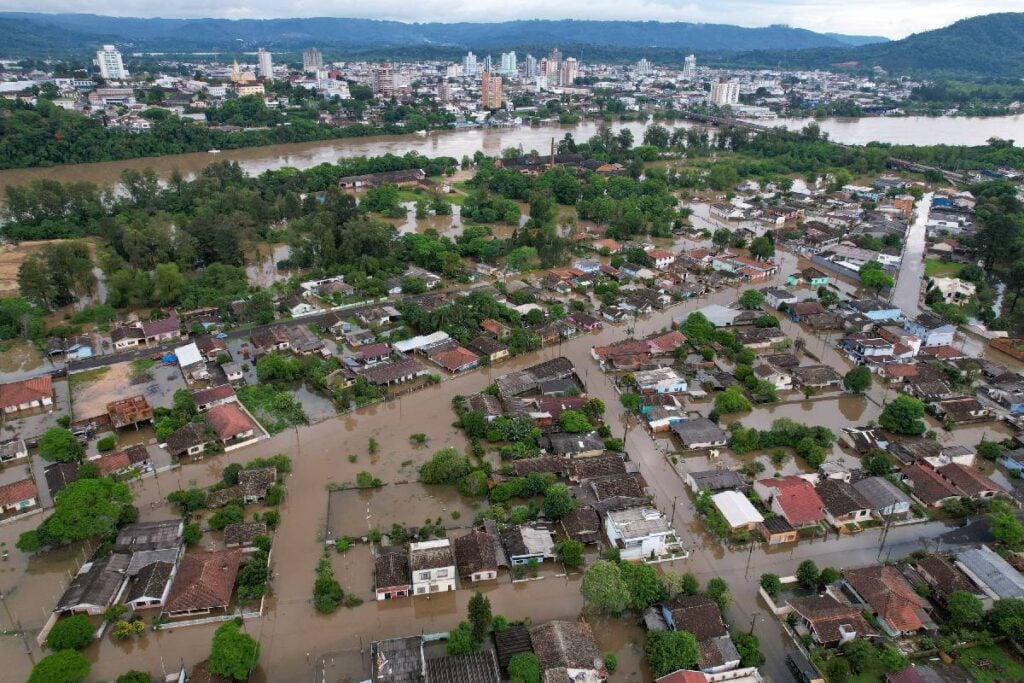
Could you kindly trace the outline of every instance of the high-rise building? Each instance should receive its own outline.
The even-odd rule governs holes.
[[[636,72],[640,75],[646,76],[650,74],[651,70],[651,63],[646,58],[642,58],[637,62],[636,67]]]
[[[484,57],[479,67],[480,71],[494,72],[492,57],[489,54]]]
[[[448,65],[446,68],[445,78],[459,78],[464,75],[463,66],[462,64],[457,64],[453,63]]]
[[[465,56],[463,60],[463,75],[467,77],[474,77],[477,73],[477,62],[475,54],[470,51]]]
[[[273,77],[273,71],[272,54],[263,48],[259,48],[257,53],[258,67],[258,76],[266,80],[271,80]]]
[[[739,100],[739,84],[736,80],[726,81],[720,78],[719,81],[712,83],[711,88],[710,98],[711,103],[720,106],[726,106],[738,104]]]
[[[517,55],[514,51],[507,53],[502,53],[501,58],[501,73],[504,75],[516,75],[518,71]]]
[[[316,48],[310,48],[303,51],[303,71],[307,73],[314,73],[323,69],[324,62],[321,52]]]
[[[384,64],[374,65],[371,69],[371,87],[375,96],[380,96],[386,98],[394,97],[396,86],[394,70],[392,63],[382,63]]]
[[[119,80],[127,78],[129,74],[124,67],[121,54],[117,48],[113,45],[103,45],[102,49],[97,51],[96,56],[96,61],[99,67],[101,77],[110,80]]]
[[[528,80],[536,77],[538,73],[538,60],[530,54],[527,54],[524,61],[524,75]]]
[[[563,86],[570,86],[574,85],[575,80],[579,75],[579,66],[578,61],[574,58],[570,57],[563,60],[561,66],[559,73],[559,83]]]
[[[502,78],[486,70],[482,73],[481,82],[481,107],[485,109],[497,109],[501,107],[503,98],[502,87]]]
[[[685,79],[692,80],[696,78],[696,68],[697,70],[696,58],[694,54],[691,54],[684,58],[684,67],[682,73],[682,77]]]
[[[554,47],[548,56],[549,68],[553,74],[557,74],[561,67],[562,59],[562,53],[558,47]]]

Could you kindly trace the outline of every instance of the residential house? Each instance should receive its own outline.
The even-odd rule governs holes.
[[[224,527],[224,543],[226,548],[242,548],[244,553],[256,550],[256,540],[262,536],[268,536],[268,529],[265,521],[247,521],[249,522],[232,523]]]
[[[573,509],[559,521],[566,535],[572,539],[587,545],[600,543],[602,526],[599,513],[591,507],[580,506]]]
[[[799,272],[799,280],[809,285],[810,287],[815,288],[828,285],[829,279],[827,274],[816,268],[808,267]],[[789,284],[797,284],[786,281]],[[792,279],[794,276],[790,276]]]
[[[160,320],[141,322],[141,328],[143,341],[148,345],[155,344],[161,344],[177,340],[182,338],[181,329],[181,323],[177,314],[173,312],[168,317]]]
[[[662,270],[673,264],[675,261],[677,256],[674,252],[664,249],[653,249],[646,254],[653,261],[655,268]]]
[[[360,368],[356,372],[371,384],[379,387],[405,383],[425,375],[429,374],[429,370],[413,358],[404,358],[392,362],[381,364],[368,368]]]
[[[775,287],[765,287],[760,290],[764,296],[767,304],[774,309],[780,309],[786,305],[791,305],[797,303],[799,299],[797,295],[783,288]]]
[[[203,615],[227,610],[230,604],[234,585],[241,559],[241,552],[238,548],[218,551],[194,553],[186,553],[181,559],[179,567],[163,609],[163,614],[172,618],[187,616]]]
[[[156,561],[148,564],[138,571],[126,593],[123,602],[129,609],[136,611],[146,609],[160,608],[165,605],[171,590],[176,568],[174,563],[166,561]]]
[[[911,499],[900,488],[884,477],[875,476],[865,478],[851,484],[870,506],[873,514],[885,519],[903,519],[909,515],[912,504]]]
[[[618,549],[622,560],[640,560],[665,554],[670,543],[670,539],[674,539],[674,531],[662,513],[651,507],[621,509],[607,512],[605,518],[605,532],[611,544]]]
[[[380,601],[408,597],[412,594],[412,586],[409,555],[402,547],[385,547],[374,557],[374,577],[376,600]]]
[[[413,590],[415,595],[452,591],[456,589],[456,567],[450,541],[446,539],[433,540],[411,543],[409,547],[409,559]]]
[[[714,601],[705,596],[679,595],[661,604],[662,617],[668,627],[673,630],[690,632],[697,642],[699,651],[698,666],[702,672],[712,674],[731,670],[739,666],[740,658],[722,619],[720,609]]]
[[[496,579],[499,565],[497,548],[500,544],[499,539],[489,533],[478,531],[473,531],[454,540],[454,550],[457,568],[461,579],[472,583]]]
[[[265,499],[267,492],[277,481],[277,470],[273,467],[261,467],[259,468],[247,468],[239,471],[237,486],[245,504],[253,504]]]
[[[844,590],[858,602],[869,607],[883,630],[892,637],[896,637],[938,629],[928,614],[930,608],[928,601],[917,593],[896,567],[888,565],[877,565],[855,569],[848,569],[843,572]]]
[[[715,423],[704,417],[697,417],[672,424],[671,430],[679,439],[685,450],[692,450],[718,448],[724,446],[728,443],[728,435]]]
[[[384,343],[375,343],[365,345],[360,347],[357,353],[364,367],[370,367],[385,362],[390,358],[392,351],[389,345]]]
[[[297,295],[290,295],[283,300],[280,305],[293,318],[309,315],[318,311],[317,307],[308,301]]]
[[[584,621],[575,622],[554,620],[530,628],[530,639],[539,663],[542,674],[547,681],[600,681],[607,677],[603,655],[597,646],[590,628]]]
[[[290,347],[290,341],[288,336],[283,327],[279,326],[263,327],[253,329],[249,336],[251,341],[255,355],[261,355],[274,351],[287,351]]]
[[[936,402],[934,406],[936,416],[939,420],[957,425],[962,424],[969,424],[988,421],[995,419],[990,409],[983,404],[978,399],[971,397],[959,397]]]
[[[493,319],[485,319],[480,322],[480,327],[486,332],[500,340],[508,339],[511,335],[511,328],[505,324]]]
[[[93,616],[102,615],[120,593],[126,579],[125,573],[130,560],[130,555],[119,553],[112,553],[104,557],[88,561],[82,565],[55,606],[54,612],[65,614],[77,614],[82,613]]]
[[[681,376],[673,369],[669,367],[664,367],[635,373],[634,377],[641,394],[669,394],[686,393],[688,386],[687,380]]]
[[[501,670],[507,670],[511,658],[520,653],[533,653],[533,648],[529,631],[523,624],[510,624],[508,628],[501,631],[493,631],[492,635],[499,666]]]
[[[705,490],[715,493],[715,492],[741,488],[745,485],[745,480],[735,470],[725,469],[714,469],[705,471],[687,472],[685,476],[686,482],[690,489],[695,493]]]
[[[782,515],[776,515],[763,520],[756,528],[769,545],[776,545],[798,541],[799,533]]]
[[[857,638],[873,638],[879,635],[863,616],[860,609],[846,602],[842,602],[827,592],[826,594],[792,598],[787,602],[797,616],[796,631],[798,635],[809,634],[814,642],[826,648],[838,647]]]
[[[216,386],[194,392],[192,396],[197,409],[201,413],[206,412],[217,406],[237,401],[237,396],[233,388],[229,383]]]
[[[801,322],[814,315],[819,315],[827,313],[827,309],[819,302],[815,301],[804,301],[787,305],[787,311],[794,322]]]
[[[210,362],[214,362],[222,355],[231,357],[226,343],[224,340],[212,335],[206,335],[198,336],[194,341],[202,356],[206,360]]]
[[[813,485],[805,479],[794,475],[777,478],[770,478],[759,480],[754,483],[754,490],[759,499],[769,505],[773,512],[784,517],[793,527],[799,529],[816,526],[825,519],[824,504]]]
[[[168,451],[173,457],[178,458],[185,456],[195,456],[201,454],[209,443],[213,441],[213,435],[205,423],[190,422],[174,432],[166,439],[165,445]]]
[[[38,500],[38,492],[34,479],[29,478],[16,481],[0,486],[0,514],[7,516],[21,514],[37,506]]]
[[[848,525],[861,523],[872,519],[873,506],[853,485],[840,479],[828,478],[817,485],[816,490],[822,501],[826,519],[836,530],[841,530]]]
[[[949,481],[943,477],[926,461],[921,460],[906,466],[903,470],[903,475],[906,482],[911,488],[913,497],[928,507],[942,507],[948,502],[961,497],[962,492]]]
[[[508,526],[501,533],[501,539],[509,562],[512,567],[534,563],[540,563],[548,559],[554,559],[554,541],[551,530],[541,527],[521,526]]]
[[[6,463],[18,459],[28,457],[28,449],[24,440],[16,438],[4,442],[0,442],[0,463]]]
[[[743,493],[733,490],[718,492],[710,497],[712,501],[728,525],[732,532],[741,529],[751,531],[755,529],[757,525],[764,521],[763,517]]]
[[[0,407],[5,415],[11,415],[39,408],[48,408],[54,405],[54,392],[51,375],[43,375],[35,378],[0,384]]]
[[[947,345],[952,345],[955,337],[956,325],[947,322],[935,314],[925,312],[920,314],[915,318],[905,323],[905,329],[912,334],[920,339],[923,347]]]
[[[114,429],[118,429],[133,425],[137,430],[139,424],[152,421],[154,415],[153,410],[145,396],[137,395],[106,404],[106,412]]]
[[[237,362],[230,362],[222,364],[220,367],[223,371],[228,382],[233,384],[242,382],[244,379],[244,375],[241,364]]]
[[[187,383],[191,383],[200,380],[205,380],[209,378],[206,361],[203,358],[198,349],[197,345],[193,342],[177,348],[173,351],[183,376]]]
[[[259,430],[258,424],[241,408],[237,402],[230,402],[214,406],[205,415],[207,423],[213,431],[219,441],[226,447],[238,444],[254,438]]]
[[[792,369],[792,374],[796,385],[803,387],[811,387],[819,390],[838,389],[842,381],[842,377],[836,370],[829,366],[823,365],[797,367]]]
[[[942,277],[933,277],[928,279],[927,293],[938,292],[943,303],[962,306],[966,304],[976,293],[976,285],[958,278]]]
[[[1012,566],[1009,562],[986,545],[959,552],[954,564],[992,601],[1003,599],[1024,599],[1024,576]]]
[[[325,348],[324,341],[308,327],[304,325],[291,325],[283,328],[284,332],[288,339],[290,351],[298,355],[309,355],[319,353]]]
[[[541,437],[540,444],[543,450],[549,453],[566,457],[587,457],[601,454],[604,450],[604,440],[595,432],[584,434],[552,433]]]
[[[471,340],[467,345],[468,349],[481,357],[487,357],[490,365],[510,357],[510,353],[508,347],[493,337],[486,335],[481,335]]]
[[[115,327],[110,334],[112,344],[115,351],[121,351],[139,346],[144,340],[144,335],[140,326],[136,324]]]
[[[991,607],[992,599],[986,595],[961,571],[946,557],[937,553],[929,553],[918,559],[915,564],[916,571],[925,579],[931,591],[931,595],[941,604],[947,604],[950,597],[957,592],[966,592],[974,595],[985,602]]]
[[[873,321],[895,321],[900,319],[903,314],[901,309],[881,299],[871,298],[853,299],[846,301],[844,305],[850,310],[861,314]]]
[[[992,498],[999,494],[1004,494],[1005,490],[993,480],[972,467],[966,466],[958,462],[951,462],[936,469],[937,473],[949,482],[965,496],[975,500]]]
[[[499,672],[495,654],[492,650],[486,649],[467,654],[453,655],[447,655],[425,659],[425,683],[500,683],[501,678]]]
[[[754,367],[753,372],[757,379],[770,383],[777,391],[783,391],[792,389],[792,376],[786,372],[767,364],[762,363]]]

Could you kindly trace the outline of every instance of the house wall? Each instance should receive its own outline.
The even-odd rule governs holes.
[[[413,591],[416,595],[450,591],[456,590],[456,571],[454,566],[448,566],[413,572]]]
[[[382,587],[376,589],[376,599],[379,601],[394,599],[410,596],[412,588],[408,585],[400,585],[398,586]]]

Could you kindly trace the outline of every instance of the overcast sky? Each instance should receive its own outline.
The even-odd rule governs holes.
[[[899,38],[915,32],[941,27],[968,16],[1024,9],[1021,0],[931,0],[927,3],[920,0],[707,0],[700,2],[685,0],[559,0],[388,0],[224,0],[220,2],[205,0],[100,0],[86,5],[78,0],[0,0],[0,11],[82,12],[127,16],[259,18],[325,16],[387,19],[411,22],[422,21],[498,21],[529,18],[622,19],[722,23],[746,26],[762,26],[779,23],[824,32],[885,36]]]

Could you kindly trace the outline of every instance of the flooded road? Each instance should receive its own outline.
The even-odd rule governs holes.
[[[907,231],[898,278],[889,301],[901,308],[908,318],[914,318],[920,311],[919,301],[924,280],[924,256],[926,229],[933,193],[926,193],[917,203],[914,220]]]
[[[1024,137],[1024,115],[993,117],[916,116],[812,119],[814,118],[782,118],[760,123],[772,126],[780,125],[790,129],[800,129],[813,122],[834,141],[845,144],[864,145],[873,142],[886,142],[894,144],[922,146],[940,144],[978,146],[985,145],[990,138],[1013,139],[1019,147]]]

